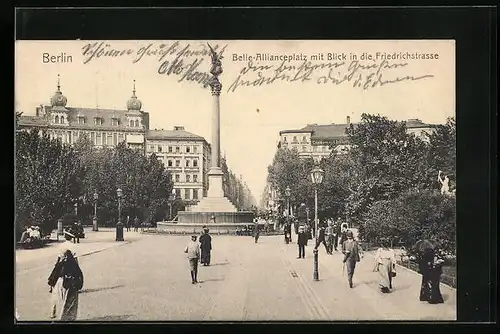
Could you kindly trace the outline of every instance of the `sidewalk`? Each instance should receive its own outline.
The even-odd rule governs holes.
[[[89,228],[85,228],[85,238],[80,239],[80,243],[66,243],[64,237],[60,236],[58,242],[51,242],[42,248],[36,249],[18,249],[15,253],[16,274],[20,274],[41,266],[53,265],[57,257],[62,251],[64,247],[68,247],[75,253],[77,257],[82,257],[114,247],[135,241],[143,237],[139,232],[124,232],[124,242],[119,242],[115,241],[115,229],[109,228],[100,229],[96,232]],[[54,232],[50,239],[56,240],[56,236]]]
[[[324,315],[316,318],[320,320],[330,320],[335,317],[335,313],[351,314],[350,318],[345,320],[456,320],[456,290],[441,283],[441,291],[446,303],[434,305],[419,301],[421,275],[400,266],[397,267],[397,275],[394,279],[392,294],[382,294],[379,289],[378,282],[378,273],[373,272],[374,256],[369,252],[365,252],[364,257],[357,265],[354,276],[354,288],[349,290],[347,280],[347,271],[343,272],[342,263],[343,256],[340,250],[329,256],[322,245],[319,248],[318,260],[319,264],[319,282],[313,281],[313,256],[314,240],[310,240],[306,249],[306,259],[293,262],[297,254],[297,245],[281,245],[282,249],[293,264],[300,269],[299,273],[304,277],[304,283],[309,287],[310,295],[314,297],[319,308],[325,310]],[[334,312],[339,302],[342,304],[343,310]]]

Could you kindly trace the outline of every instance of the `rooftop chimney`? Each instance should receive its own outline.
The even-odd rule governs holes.
[[[347,116],[346,119],[346,125],[349,126],[350,126],[350,116]]]
[[[185,130],[184,126],[174,126],[174,131],[180,131]]]

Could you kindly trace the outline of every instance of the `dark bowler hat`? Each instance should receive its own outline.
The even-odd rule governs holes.
[[[190,237],[194,240],[198,239],[197,238],[197,235],[193,235]]]

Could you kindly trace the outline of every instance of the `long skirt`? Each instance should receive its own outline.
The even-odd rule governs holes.
[[[432,304],[443,303],[444,303],[444,300],[441,293],[440,288],[440,278],[442,273],[442,269],[440,268],[433,268],[430,272],[429,282],[430,284],[430,294],[428,302]]]
[[[63,279],[64,278],[60,277],[53,288],[52,293],[51,299],[52,305],[51,312],[51,316],[57,320],[64,321],[75,321],[77,317],[78,309],[78,290],[71,290],[63,288]]]
[[[393,265],[391,260],[389,259],[382,259],[382,263],[379,263],[378,266],[377,270],[379,274],[379,284],[380,288],[385,288],[390,289],[392,286],[392,279],[391,275],[392,267]]]
[[[208,265],[210,264],[211,252],[210,250],[206,251],[203,251],[202,249],[201,256],[201,263],[204,264]]]

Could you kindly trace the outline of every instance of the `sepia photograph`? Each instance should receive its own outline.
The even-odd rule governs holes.
[[[14,312],[17,322],[238,321],[457,321],[456,170],[455,40],[407,40],[24,40],[15,42],[15,137],[14,144],[15,250]]]

